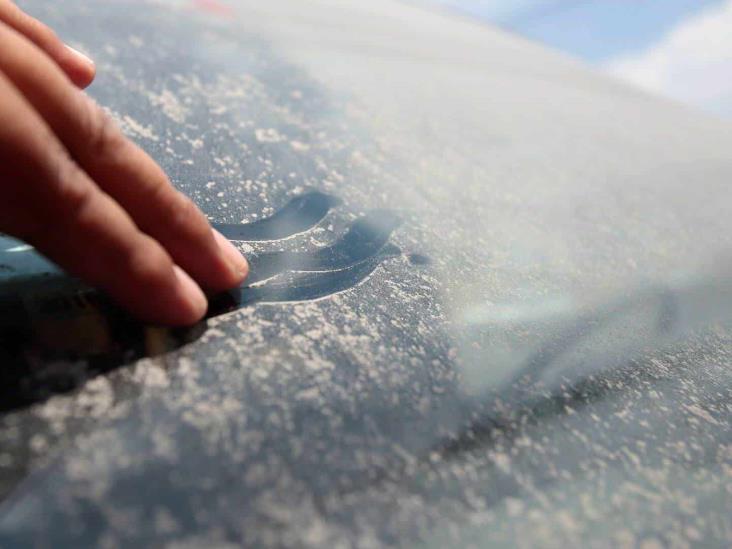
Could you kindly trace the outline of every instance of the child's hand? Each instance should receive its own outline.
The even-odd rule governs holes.
[[[136,145],[126,139],[104,112],[80,90],[92,82],[96,71],[91,60],[65,46],[47,27],[25,14],[9,0],[0,0],[0,230],[28,242],[68,271],[105,290],[123,306],[143,320],[168,324],[191,324],[204,316],[207,302],[201,289],[223,290],[240,284],[247,274],[247,262],[227,240],[213,232],[205,217],[189,199],[174,189],[160,167]]]

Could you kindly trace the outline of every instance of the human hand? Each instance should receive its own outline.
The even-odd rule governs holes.
[[[202,290],[224,290],[240,284],[247,275],[248,263],[227,239],[212,230],[203,213],[171,184],[164,172],[147,154],[123,136],[114,123],[81,89],[90,84],[96,72],[91,60],[64,45],[49,28],[24,13],[9,0],[0,0],[0,230],[27,242],[74,275],[108,292],[119,304],[144,321],[181,326],[194,323],[204,315],[208,304]]]

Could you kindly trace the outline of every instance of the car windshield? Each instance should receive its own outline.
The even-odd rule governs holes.
[[[685,543],[724,545],[732,539],[729,523],[731,390],[732,239],[732,126],[608,79],[572,60],[488,26],[407,3],[177,0],[50,3],[32,0],[21,4],[97,61],[99,76],[89,92],[249,258],[253,273],[243,287],[212,298],[206,321],[185,331],[142,325],[127,317],[103,295],[61,272],[21,241],[0,238],[0,380],[0,544],[62,546],[191,544],[284,546],[487,545]]]

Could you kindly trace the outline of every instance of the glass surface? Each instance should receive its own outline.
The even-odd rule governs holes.
[[[252,261],[252,279],[242,288],[212,299],[207,321],[184,331],[139,325],[98,293],[63,274],[17,240],[0,239],[0,334],[4,367],[0,427],[0,545],[221,545],[308,546],[457,545],[684,543],[727,544],[730,540],[730,323],[732,127],[623,87],[538,47],[469,22],[390,2],[207,2],[22,3],[97,61],[100,75],[91,92]]]

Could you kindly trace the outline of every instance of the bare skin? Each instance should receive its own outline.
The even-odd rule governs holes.
[[[95,79],[94,62],[63,44],[49,28],[24,13],[9,0],[0,0],[0,231],[30,243],[69,272],[109,293],[119,304],[144,321],[172,325],[188,325],[202,319],[207,307],[205,291],[220,291],[239,285],[247,275],[248,263],[224,237],[212,230],[204,214],[171,184],[164,172],[146,153],[126,138],[106,114],[82,90]]]

